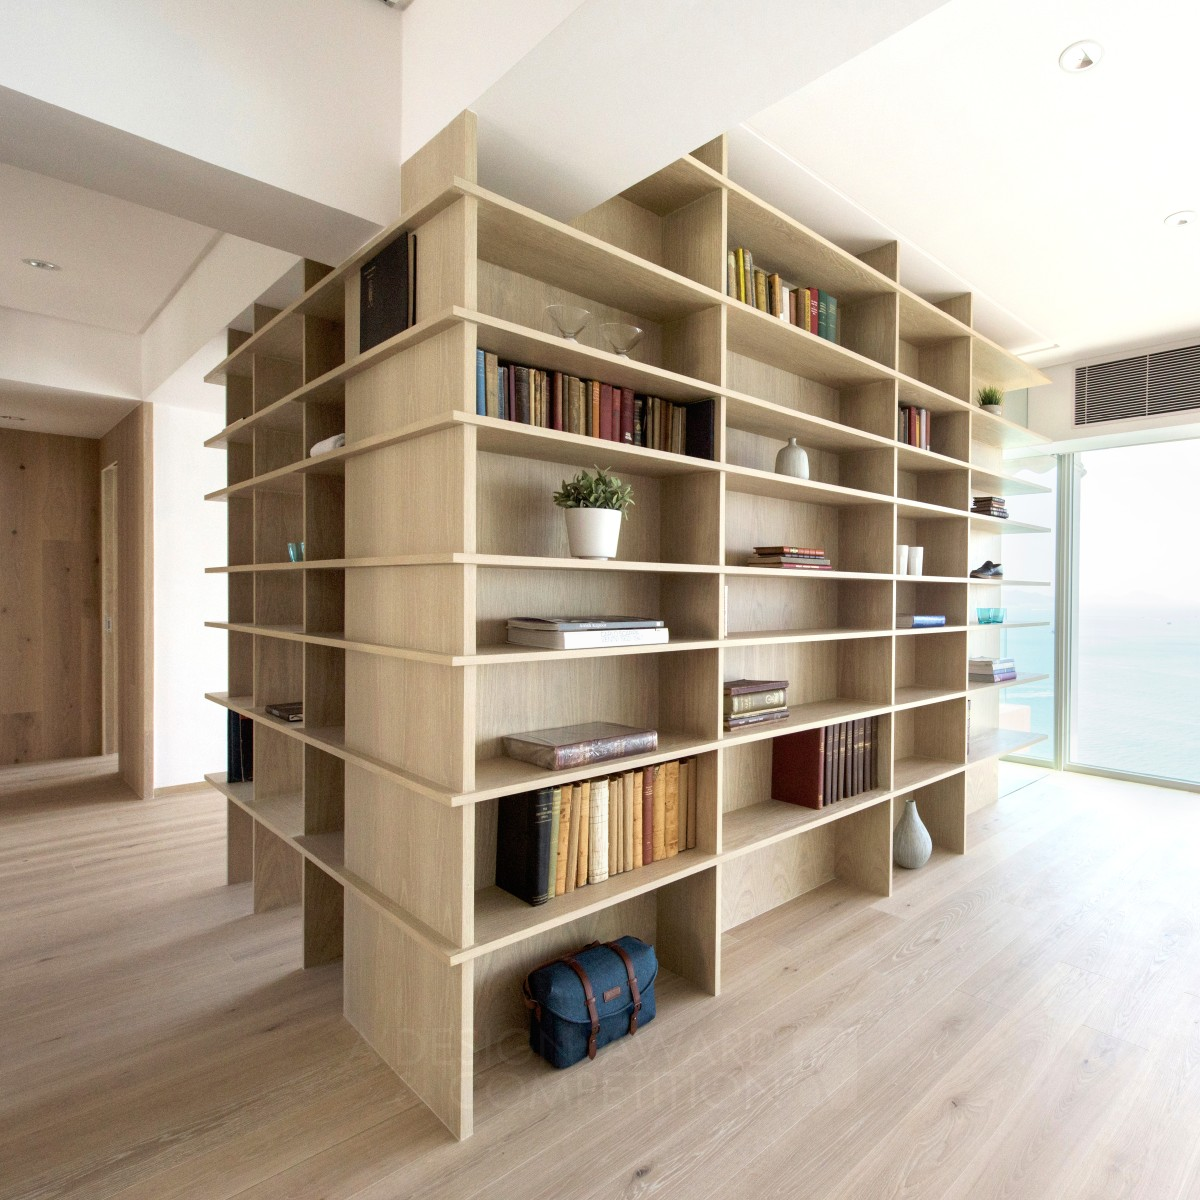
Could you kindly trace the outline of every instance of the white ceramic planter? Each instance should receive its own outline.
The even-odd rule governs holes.
[[[619,511],[609,509],[569,508],[564,510],[571,556],[578,558],[603,560],[612,558],[616,556],[623,517]]]
[[[981,405],[984,411],[994,416],[1003,417],[1003,404],[998,405]]]

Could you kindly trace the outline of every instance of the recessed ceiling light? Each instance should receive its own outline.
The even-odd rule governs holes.
[[[1164,224],[1171,226],[1183,226],[1195,223],[1197,219],[1197,213],[1193,210],[1181,210],[1171,214],[1164,218]]]
[[[1067,47],[1060,55],[1058,61],[1061,68],[1068,73],[1078,73],[1083,72],[1091,68],[1099,62],[1103,56],[1103,47],[1097,42],[1090,40],[1081,40]]]
[[[60,265],[48,260],[37,258],[24,258],[20,261],[29,266],[40,270],[51,271],[56,271],[61,269]]]

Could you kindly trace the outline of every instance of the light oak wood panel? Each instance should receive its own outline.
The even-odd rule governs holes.
[[[345,897],[344,958],[345,1017],[390,1067],[414,1090],[456,1138],[469,1137],[473,1130],[471,1097],[473,962],[449,969],[416,940],[380,916],[351,890]]]
[[[720,134],[693,151],[690,157],[722,176],[727,175],[727,139],[725,134]]]
[[[255,412],[261,411],[295,390],[303,383],[302,365],[300,359],[299,318],[296,318],[296,357],[292,359],[273,357],[260,353],[253,355],[252,380]]]
[[[856,254],[859,259],[891,281],[897,281],[899,277],[899,246],[897,242],[892,241]]]
[[[232,425],[251,416],[254,410],[252,378],[248,375],[230,375],[226,381],[226,426]],[[231,347],[231,351],[237,347]]]
[[[657,908],[656,952],[661,967],[690,982],[709,995],[719,995],[721,973],[720,878],[723,867],[718,865],[668,885],[655,893]]]
[[[966,686],[967,664],[966,633],[949,633],[931,637],[915,637],[897,638],[895,644],[895,699],[898,704],[917,698],[908,694],[913,691],[928,690],[941,693],[963,691]],[[905,589],[912,585],[900,584],[900,588]]]
[[[254,822],[250,814],[231,800],[227,800],[226,855],[226,882],[230,885],[252,881],[254,866]]]
[[[912,758],[959,764],[966,762],[966,731],[965,700],[958,699],[897,712],[894,716],[896,762]],[[898,777],[893,785],[898,789],[905,785]]]
[[[346,764],[345,866],[409,913],[456,945],[469,945],[473,939],[473,890],[470,872],[463,872],[463,864],[474,861],[474,808],[448,808],[351,764]]]
[[[710,166],[706,166],[695,156],[686,156],[669,164],[645,179],[626,189],[621,195],[639,207],[663,217],[691,203],[707,193],[721,188],[724,181],[718,177],[723,171],[714,172]]]
[[[304,628],[306,633],[340,633],[345,627],[345,601],[346,583],[344,572],[303,572]]]
[[[477,568],[454,565],[403,568],[364,568],[346,573],[345,582],[348,618],[345,631],[348,639],[448,654],[465,654],[475,652],[474,632],[469,622],[471,606],[466,582]],[[503,641],[502,634],[483,643]],[[510,608],[503,617],[517,614]],[[527,591],[520,597],[528,604]]]
[[[889,367],[896,367],[898,362],[898,327],[897,299],[894,294],[884,294],[838,305],[839,343],[859,354]]]
[[[887,636],[824,642],[791,643],[730,648],[724,652],[723,668],[727,679],[788,679],[788,705],[796,706],[842,700],[878,705],[890,705],[891,641]]]
[[[100,441],[100,465],[118,464],[118,603],[121,615],[118,637],[119,684],[118,749],[121,777],[139,796],[148,797],[153,790],[153,467],[152,407],[141,403]]]
[[[663,222],[663,266],[717,292],[724,292],[726,282],[726,191],[712,190],[669,214]]]
[[[343,951],[343,886],[309,860],[304,857],[302,886],[303,920],[303,965],[308,969],[341,959]]]
[[[100,523],[101,485],[99,443],[93,439],[4,430],[0,432],[0,505],[5,521],[5,561],[0,590],[0,762],[9,764],[98,755],[102,751],[103,681],[101,666]]]
[[[754,918],[834,879],[836,848],[834,826],[826,824],[805,834],[725,862],[721,866],[722,929],[728,931],[742,925]]]
[[[341,365],[345,361],[344,346],[344,331],[342,323],[306,313],[302,318],[303,338],[303,364],[302,377],[304,383],[309,383]]]
[[[968,625],[967,588],[961,584],[921,581],[921,577],[898,577],[896,585],[896,614],[927,614],[945,616],[947,627]],[[958,641],[944,639],[951,636],[938,634],[934,653],[958,661]],[[960,679],[959,687],[966,686]],[[917,640],[915,637],[900,640]]]
[[[893,467],[894,455],[892,449],[837,446],[826,449],[805,446],[803,426],[798,426],[788,436],[796,436],[809,455],[810,480],[889,495],[894,491]],[[784,443],[776,436],[764,436],[737,428],[728,428],[726,438],[726,461],[734,465],[773,473],[776,456]]]
[[[253,836],[254,858],[254,912],[259,913],[296,904],[301,901],[303,884],[303,859],[300,854],[259,822],[255,822]]]
[[[345,652],[339,648],[316,644],[308,644],[303,647],[304,667],[304,717],[307,724],[314,728],[326,728],[343,726],[345,722]]]
[[[903,498],[963,511],[969,509],[968,474],[965,468],[933,471],[922,470],[912,471],[905,468],[915,459],[901,453],[897,482],[897,495]]]
[[[345,526],[345,479],[337,475],[306,474],[303,478],[305,556],[318,560],[341,558],[345,552],[344,530]]]
[[[416,230],[417,248],[415,311],[418,319],[457,305],[471,310],[477,307],[477,271],[474,250],[477,239],[477,203],[472,197],[463,197],[432,216]]]
[[[432,202],[456,176],[473,183],[476,178],[478,148],[476,114],[466,109],[404,162],[401,174],[401,211],[408,213]]]
[[[627,196],[619,195],[604,202],[569,222],[571,227],[622,249],[635,256],[662,266],[670,266],[664,260],[664,222],[662,215],[641,206]]]
[[[754,631],[859,629],[882,630],[890,628],[892,621],[892,583],[825,579],[818,573],[794,573],[776,571],[773,577],[732,575],[727,577],[728,601],[728,629],[731,634]]]
[[[295,642],[265,638],[256,638],[254,646],[255,678],[254,700],[261,708],[267,705],[303,701],[303,645]]]
[[[345,764],[341,760],[310,745],[303,745],[303,833],[308,834],[338,833],[344,829]]]
[[[918,519],[901,515],[897,521],[896,545],[923,546],[923,575],[965,579],[968,574],[968,529],[966,519]]]

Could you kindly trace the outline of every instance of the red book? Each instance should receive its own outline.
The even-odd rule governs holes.
[[[610,398],[611,416],[610,421],[611,441],[621,442],[622,408],[621,388],[613,385],[610,389]]]
[[[552,428],[560,431],[564,429],[563,410],[563,390],[564,384],[562,372],[557,371],[553,372],[553,394],[551,424]]]
[[[607,384],[600,384],[600,402],[598,436],[605,440],[612,440],[612,386]]]
[[[825,728],[818,728],[775,737],[772,743],[772,778],[771,795],[773,799],[816,809],[823,807],[825,752]]]
[[[919,415],[917,409],[915,407],[908,409],[908,444],[915,447],[919,447]]]
[[[620,441],[625,444],[634,444],[634,394],[631,388],[621,388],[620,393],[621,414],[620,423]]]
[[[816,287],[808,289],[809,299],[809,320],[806,328],[815,335],[818,331],[819,325],[819,291]]]
[[[657,768],[653,766],[648,766],[643,769],[642,777],[643,781],[642,808],[642,861],[645,866],[653,861],[654,840],[653,836],[655,779]]]
[[[811,548],[780,546],[753,546],[754,552],[761,556],[781,556],[825,558],[824,548]]]

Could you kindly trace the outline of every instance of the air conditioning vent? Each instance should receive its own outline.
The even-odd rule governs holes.
[[[1200,409],[1200,345],[1196,345],[1077,368],[1075,382],[1075,425],[1081,425]]]

